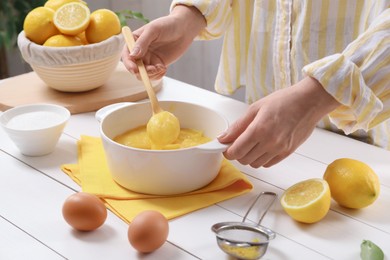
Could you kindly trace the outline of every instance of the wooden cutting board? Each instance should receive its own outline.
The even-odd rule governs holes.
[[[48,103],[60,105],[66,107],[73,114],[95,111],[107,105],[119,102],[132,102],[141,100],[148,97],[142,82],[133,75],[127,71],[123,64],[119,62],[117,67],[108,81],[102,86],[96,89],[90,91],[73,93],[69,92],[61,92],[47,86],[38,76],[35,72],[28,73],[6,79],[0,82],[0,110],[3,111],[17,106],[35,103]],[[157,81],[152,81],[153,88],[157,93],[162,87],[162,80]]]

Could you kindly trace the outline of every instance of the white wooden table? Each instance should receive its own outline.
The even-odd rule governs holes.
[[[99,125],[94,117],[94,113],[86,113],[72,116],[53,154],[41,157],[26,157],[21,154],[1,129],[0,134],[0,259],[154,259],[230,259],[217,247],[215,235],[209,228],[215,223],[223,221],[241,221],[252,200],[261,191],[273,191],[280,196],[286,188],[301,180],[322,176],[328,163],[338,158],[347,157],[364,161],[372,167],[379,176],[381,183],[381,194],[374,204],[362,210],[350,210],[339,207],[333,201],[329,214],[317,224],[306,225],[295,222],[285,214],[279,202],[275,203],[261,224],[277,232],[276,237],[270,244],[264,259],[359,259],[360,245],[364,239],[370,240],[381,247],[388,259],[390,258],[390,152],[358,141],[318,129],[313,134],[295,153],[274,167],[255,169],[234,163],[251,180],[255,187],[253,191],[246,194],[169,221],[170,229],[168,240],[158,251],[146,255],[138,254],[129,244],[127,238],[127,224],[110,212],[105,224],[97,230],[87,233],[74,232],[63,220],[61,210],[64,200],[73,193],[80,190],[79,186],[60,170],[60,164],[77,162],[76,142],[81,135],[99,136]],[[159,100],[179,100],[202,104],[218,110],[232,122],[244,112],[247,105],[232,99],[165,77],[163,89],[158,93]],[[251,220],[256,221],[255,216],[251,216]]]

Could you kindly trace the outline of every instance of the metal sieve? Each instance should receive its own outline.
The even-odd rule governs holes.
[[[267,212],[272,205],[277,196],[274,192],[261,192],[256,198],[246,213],[242,221],[243,222],[223,222],[212,225],[212,230],[216,235],[218,246],[226,253],[231,256],[241,259],[259,259],[265,254],[270,240],[275,239],[275,233],[271,230],[260,225],[261,222]],[[248,215],[261,196],[270,196],[269,201],[257,224],[245,222]]]

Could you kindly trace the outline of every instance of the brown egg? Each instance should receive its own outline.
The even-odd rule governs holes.
[[[64,218],[69,225],[78,230],[83,231],[89,231],[94,230],[101,226],[105,221],[107,217],[107,210],[103,202],[99,198],[94,195],[87,193],[83,192],[79,192],[72,195],[67,198],[63,205],[62,212]]]
[[[169,231],[169,227],[167,219],[160,213],[156,211],[149,210],[139,213],[133,220],[129,225],[128,234],[128,238],[131,245],[138,251],[144,253],[148,253],[153,251],[157,249],[162,246],[165,242],[168,236]]]

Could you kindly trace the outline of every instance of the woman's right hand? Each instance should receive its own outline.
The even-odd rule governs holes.
[[[165,75],[168,66],[181,57],[191,44],[193,40],[197,35],[206,25],[206,21],[202,15],[196,8],[179,5],[177,5],[168,16],[162,17],[154,20],[133,32],[136,42],[133,50],[130,54],[126,46],[125,46],[122,52],[122,60],[127,70],[135,74],[139,77],[139,72],[135,60],[142,59],[150,78],[153,79],[159,79]]]

